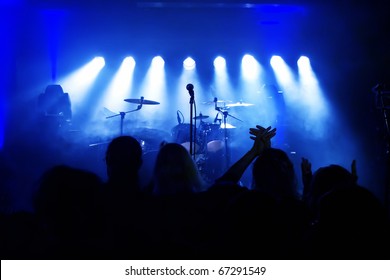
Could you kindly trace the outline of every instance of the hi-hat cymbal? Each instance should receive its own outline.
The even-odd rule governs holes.
[[[143,99],[144,100],[140,99],[125,99],[123,100],[130,103],[141,104],[141,100],[142,102],[142,104],[147,105],[155,105],[160,104],[159,102]]]
[[[237,103],[227,104],[225,105],[228,107],[243,107],[252,106],[255,104],[240,102],[235,102]]]
[[[226,129],[231,129],[236,128],[236,127],[228,123],[226,123]],[[224,129],[225,127],[224,123],[223,122],[220,126],[221,129]]]
[[[195,119],[205,119],[210,117],[206,115],[201,115],[201,114],[198,116],[192,118]]]

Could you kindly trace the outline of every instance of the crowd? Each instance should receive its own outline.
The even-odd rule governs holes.
[[[276,128],[257,126],[248,131],[253,144],[245,154],[211,184],[205,183],[194,161],[186,148],[179,144],[162,142],[156,158],[154,169],[149,175],[149,183],[145,185],[140,184],[139,172],[144,160],[140,143],[133,136],[120,136],[112,140],[107,147],[105,157],[107,180],[103,180],[93,172],[67,165],[55,165],[42,173],[33,201],[33,210],[1,213],[0,250],[2,259],[275,259],[390,259],[390,234],[389,219],[381,201],[363,186],[359,185],[355,161],[350,170],[338,165],[324,166],[312,172],[310,159],[302,158],[301,164],[303,193],[298,192],[298,179],[292,162],[285,151],[272,147],[271,140],[277,133]],[[241,177],[248,168],[252,169],[252,186],[243,186],[240,182]]]

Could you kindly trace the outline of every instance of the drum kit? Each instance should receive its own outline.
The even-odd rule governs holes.
[[[208,177],[215,177],[219,171],[215,169],[215,164],[220,165],[223,161],[228,167],[230,164],[229,149],[228,141],[230,134],[236,127],[227,122],[227,118],[230,117],[241,122],[243,121],[229,114],[229,109],[236,107],[247,107],[255,104],[241,102],[233,103],[227,100],[219,100],[215,97],[213,101],[206,102],[202,103],[208,105],[214,104],[217,114],[212,122],[206,122],[210,117],[201,113],[193,118],[195,122],[191,130],[189,123],[180,123],[171,129],[170,139],[174,142],[180,144],[190,151],[190,131],[193,131],[194,135],[191,140],[195,142],[193,151],[195,161],[201,172],[208,172]],[[145,99],[142,97],[139,99],[123,99],[127,103],[138,104],[137,108],[129,111],[111,115],[105,118],[120,117],[120,134],[123,135],[123,121],[127,113],[138,111],[145,105],[159,105],[159,102]],[[157,129],[153,129],[153,135],[152,139],[156,141],[166,141],[166,139],[157,139],[160,134],[156,133]],[[148,133],[143,130],[142,136],[145,138]],[[210,164],[213,158],[218,158],[215,162]],[[145,139],[140,139],[142,144]],[[222,162],[221,157],[224,157]],[[199,121],[198,125],[195,124]]]
[[[226,118],[230,117],[241,122],[243,121],[229,114],[229,109],[232,107],[245,107],[255,105],[248,103],[240,102],[234,103],[224,100],[218,100],[216,97],[213,101],[203,103],[203,104],[210,105],[214,103],[217,113],[213,121],[209,122],[207,121],[210,117],[207,115],[200,114],[192,118],[200,122],[198,126],[193,125],[192,131],[195,131],[195,143],[193,151],[195,161],[201,174],[207,181],[211,182],[221,175],[223,171],[227,169],[230,165],[230,160],[229,141],[236,126],[228,123]],[[172,129],[172,135],[175,142],[181,144],[189,150],[191,143],[189,142],[190,130],[190,124],[184,123],[180,123]]]
[[[228,116],[241,122],[243,121],[229,114],[228,111],[231,107],[245,107],[254,105],[254,104],[239,102],[235,103],[231,103],[231,101],[219,100],[215,99],[211,102],[203,102],[208,105],[215,103],[215,109],[217,114],[213,122],[209,122],[205,121],[210,117],[201,113],[197,116],[193,117],[194,120],[198,120],[200,121],[198,126],[192,125],[196,135],[194,138],[195,140],[195,154],[205,154],[218,152],[227,147],[226,141],[228,140],[229,132],[237,127],[226,122]],[[190,124],[186,123],[180,123],[172,129],[172,135],[175,142],[179,143],[188,148],[190,144],[189,139]],[[223,103],[223,106],[219,107],[219,103]]]

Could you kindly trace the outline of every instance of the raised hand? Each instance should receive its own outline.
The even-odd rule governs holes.
[[[228,181],[237,183],[240,179],[245,171],[252,161],[256,159],[263,152],[265,148],[271,147],[270,139],[276,135],[276,128],[271,129],[271,127],[265,128],[256,124],[256,128],[250,128],[250,138],[254,141],[253,146],[220,177],[215,181]]]
[[[265,128],[259,125],[256,125],[256,128],[250,128],[250,131],[249,131],[252,136],[249,137],[253,140],[254,140],[254,143],[251,149],[251,151],[255,153],[257,157],[258,156],[265,150],[263,149],[270,148],[271,146],[271,140],[276,134],[276,128],[271,129],[271,126]]]

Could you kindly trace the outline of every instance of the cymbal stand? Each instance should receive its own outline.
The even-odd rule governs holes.
[[[106,117],[106,119],[107,119],[119,116],[121,117],[120,122],[120,134],[122,137],[123,133],[123,122],[126,114],[128,113],[137,111],[141,109],[143,105],[143,103],[144,97],[142,96],[140,100],[141,100],[140,104],[138,105],[136,109],[125,112],[120,112],[117,114]]]
[[[223,115],[223,122],[224,128],[223,126],[224,132],[224,142],[225,146],[226,164],[226,168],[229,168],[230,166],[230,154],[228,144],[227,124],[226,120],[228,116],[229,116],[239,121],[243,122],[243,121],[233,116],[228,113],[227,109],[222,110],[221,108],[217,106],[217,102],[218,102],[217,98],[214,98],[215,106],[215,110],[219,112]]]

